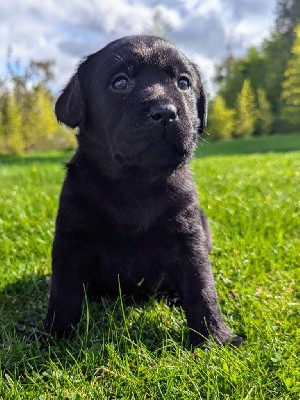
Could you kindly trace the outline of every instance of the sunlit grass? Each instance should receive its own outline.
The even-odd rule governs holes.
[[[33,155],[20,159],[10,158],[0,159],[0,344],[0,399],[11,399],[238,399],[298,399],[300,395],[300,333],[299,329],[300,231],[300,152],[283,153],[271,143],[277,153],[244,155],[251,144],[254,153],[259,153],[259,145],[254,141],[239,141],[239,150],[236,155],[212,155],[222,151],[222,143],[205,145],[199,156],[192,164],[201,204],[209,218],[214,238],[212,257],[220,303],[226,321],[233,330],[247,335],[247,344],[239,349],[219,348],[215,346],[190,352],[185,346],[187,333],[184,315],[181,309],[167,307],[163,301],[152,299],[145,303],[133,303],[124,298],[113,301],[105,298],[100,305],[85,303],[85,312],[74,340],[57,342],[50,347],[35,343],[26,344],[25,339],[31,328],[23,322],[29,316],[35,315],[40,319],[45,314],[49,281],[51,248],[58,198],[64,174],[63,162],[68,160],[70,153],[53,153]],[[223,143],[223,153],[229,152],[227,143]],[[290,150],[300,150],[296,143]]]

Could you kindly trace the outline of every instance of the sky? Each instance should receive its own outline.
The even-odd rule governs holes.
[[[25,65],[31,59],[39,60],[50,59],[55,60],[55,70],[56,78],[54,86],[55,90],[61,90],[83,57],[99,50],[109,42],[123,36],[134,34],[152,34],[154,30],[153,15],[158,8],[160,17],[166,27],[166,38],[174,43],[198,65],[208,89],[213,91],[212,78],[214,74],[214,65],[222,60],[229,48],[235,56],[243,55],[250,46],[257,45],[268,36],[273,25],[275,16],[276,0],[139,0],[24,0],[0,1],[0,77],[5,76],[7,49],[12,48],[12,56],[19,59],[21,65]]]

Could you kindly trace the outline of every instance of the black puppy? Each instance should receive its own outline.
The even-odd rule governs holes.
[[[178,292],[191,331],[190,342],[195,346],[210,335],[219,343],[232,342],[238,346],[243,339],[233,335],[224,322],[220,313],[209,259],[210,235],[205,217],[197,206],[198,198],[188,162],[194,151],[197,137],[204,130],[206,102],[199,74],[194,65],[170,43],[160,38],[151,36],[130,36],[113,42],[98,52],[87,57],[60,96],[55,109],[58,120],[71,127],[79,127],[78,148],[68,167],[60,199],[53,250],[53,270],[48,313],[43,323],[45,331],[61,336],[67,336],[80,318],[84,287],[93,300],[103,295],[118,295],[120,281],[122,293],[154,292]]]

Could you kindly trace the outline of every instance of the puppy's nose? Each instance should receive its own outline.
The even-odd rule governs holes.
[[[177,118],[177,111],[176,107],[172,104],[165,103],[167,104],[157,104],[151,107],[150,112],[150,117],[157,122],[165,124],[171,122]]]

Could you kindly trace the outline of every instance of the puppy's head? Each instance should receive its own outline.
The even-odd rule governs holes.
[[[72,78],[57,101],[55,110],[58,120],[71,127],[80,127],[79,145],[88,141],[92,142],[94,151],[106,152],[117,168],[137,167],[141,169],[154,170],[173,169],[187,160],[193,154],[198,134],[202,133],[206,123],[206,102],[202,84],[197,69],[184,55],[169,42],[160,38],[151,36],[131,36],[114,41],[98,52],[88,57],[79,67],[77,72]]]

